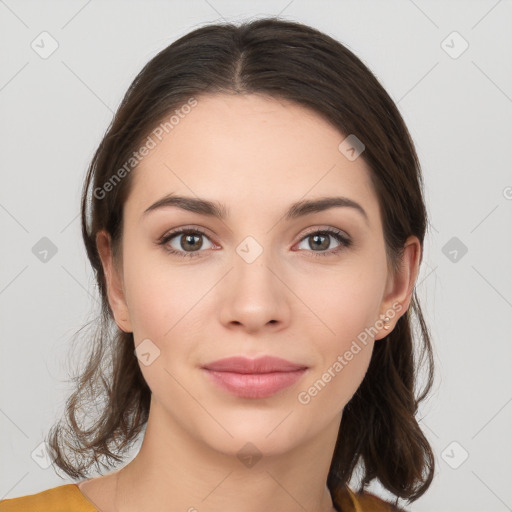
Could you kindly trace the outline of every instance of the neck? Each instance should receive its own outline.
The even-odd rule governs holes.
[[[226,510],[236,510],[240,512],[260,512],[264,510],[278,510],[282,512],[332,512],[334,508],[326,483],[339,425],[338,421],[329,426],[329,432],[324,432],[299,447],[284,453],[260,453],[255,446],[247,445],[233,454],[221,453],[192,437],[175,423],[163,421],[163,410],[153,401],[141,450],[132,461],[117,473],[115,504],[116,512],[128,512],[139,510],[150,510],[154,512],[184,511],[191,512]]]

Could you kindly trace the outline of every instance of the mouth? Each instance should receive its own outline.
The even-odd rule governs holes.
[[[256,359],[250,359],[242,357],[234,357],[223,359],[204,365],[202,368],[213,382],[223,390],[240,397],[247,398],[264,398],[269,397],[297,382],[308,370],[307,366],[295,363],[279,358],[267,356]]]

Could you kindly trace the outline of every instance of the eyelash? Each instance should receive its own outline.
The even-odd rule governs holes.
[[[164,246],[164,250],[173,255],[185,258],[190,258],[199,257],[202,251],[184,252],[169,248],[166,244],[172,239],[179,235],[186,234],[201,234],[208,238],[209,238],[205,232],[198,228],[187,228],[169,232],[161,237],[156,243],[161,246]],[[327,234],[333,236],[340,244],[340,246],[334,249],[319,252],[315,251],[309,251],[314,253],[313,257],[322,257],[334,255],[351,246],[352,244],[352,240],[344,235],[342,232],[333,228],[327,228],[320,230],[312,231],[306,234],[300,241],[301,242],[306,238],[318,234]]]

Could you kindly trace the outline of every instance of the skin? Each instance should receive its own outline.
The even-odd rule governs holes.
[[[370,171],[362,157],[350,162],[337,148],[345,136],[313,111],[287,101],[255,95],[211,95],[198,98],[198,104],[142,161],[134,172],[134,182],[123,212],[122,262],[113,261],[108,233],[99,232],[97,241],[108,284],[109,301],[120,330],[134,333],[135,347],[148,337],[161,353],[150,365],[139,364],[152,393],[149,421],[141,449],[132,462],[119,471],[81,483],[81,492],[104,511],[201,511],[236,510],[246,512],[277,510],[284,512],[334,510],[326,482],[344,406],[358,388],[368,367],[374,345],[392,330],[409,306],[421,259],[421,246],[416,236],[407,239],[400,274],[393,275],[387,263],[378,200],[370,182]],[[296,384],[266,399],[239,398],[220,389],[205,376],[199,366],[227,356],[242,355],[253,358],[269,354],[309,366],[308,371]],[[397,302],[403,308],[389,321],[390,330],[381,329],[306,406],[297,400],[298,393],[308,389],[350,346],[360,332],[373,325]],[[224,221],[168,206],[143,216],[144,210],[168,193],[219,201],[231,211]],[[200,227],[206,232],[197,258],[174,257],[154,242],[172,229]],[[294,201],[341,194],[359,203],[367,213],[368,221],[354,208],[338,207],[289,221],[282,216]],[[317,250],[309,235],[329,227],[340,229],[354,242],[336,254],[314,257],[341,246],[332,236]],[[250,234],[264,250],[250,265],[235,250]],[[250,468],[241,463],[236,454],[250,441],[263,457]],[[187,239],[179,234],[167,245],[186,253]]]

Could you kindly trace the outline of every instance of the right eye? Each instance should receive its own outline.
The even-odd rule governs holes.
[[[162,245],[167,252],[174,255],[187,258],[199,256],[200,250],[203,246],[202,238],[208,238],[204,232],[196,228],[192,229],[189,228],[172,231],[166,234],[158,241],[158,245]]]

